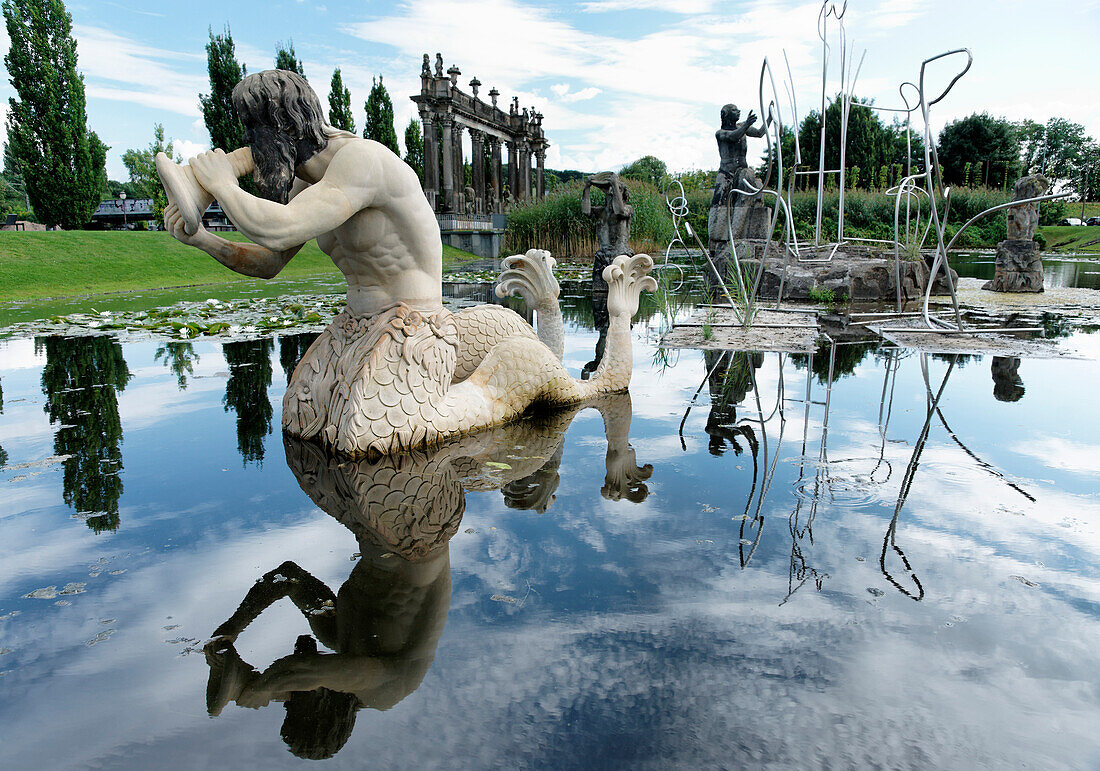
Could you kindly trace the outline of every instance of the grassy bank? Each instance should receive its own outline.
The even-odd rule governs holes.
[[[249,279],[233,272],[198,250],[181,244],[164,232],[72,232],[0,232],[0,302],[208,284],[225,284]],[[309,242],[280,273],[281,279],[339,273],[331,260],[319,250],[315,242]],[[475,259],[476,255],[444,246],[444,264],[448,266]],[[222,233],[232,240],[246,240],[238,233]]]
[[[1074,226],[1048,226],[1040,228],[1040,232],[1046,243],[1045,250],[1054,252],[1100,253],[1100,227]]]

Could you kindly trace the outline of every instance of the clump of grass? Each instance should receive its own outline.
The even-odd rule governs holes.
[[[809,290],[808,296],[810,300],[816,303],[832,306],[836,303],[836,294],[834,290],[830,288],[819,286],[815,286]]]

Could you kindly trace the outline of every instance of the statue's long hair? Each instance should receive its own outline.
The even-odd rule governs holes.
[[[261,197],[283,204],[287,203],[294,183],[296,167],[326,147],[329,139],[338,136],[354,136],[325,124],[321,102],[308,82],[297,73],[285,70],[267,70],[246,76],[233,88],[232,99],[234,106],[246,128],[248,140],[252,148],[255,167],[253,177]]]
[[[298,141],[303,140],[318,147],[324,147],[327,142],[323,109],[320,101],[313,89],[303,77],[294,72],[283,70],[268,70],[246,76],[232,90],[232,99],[234,106],[245,125],[269,127]]]

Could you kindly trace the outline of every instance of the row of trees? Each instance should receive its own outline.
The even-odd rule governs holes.
[[[211,30],[206,48],[210,93],[200,97],[204,120],[209,132],[212,146],[230,151],[243,145],[243,128],[231,102],[231,90],[247,73],[246,67],[237,61],[231,32],[228,26],[222,34],[216,34]],[[395,127],[392,101],[380,76],[372,80],[372,88],[364,105],[365,119],[362,136],[380,142],[396,153],[400,154]],[[343,82],[341,70],[338,66],[333,72],[330,83],[328,121],[333,127],[354,133],[357,128],[352,108],[350,91]],[[413,118],[405,129],[405,161],[422,174],[423,144],[419,123]],[[295,72],[306,78],[304,68],[294,49],[293,40],[277,44],[274,62],[276,68]]]
[[[1070,190],[1090,200],[1100,196],[1100,174],[1096,173],[1100,159],[1100,145],[1087,135],[1083,126],[1059,117],[1051,118],[1044,124],[1029,119],[1017,122],[985,113],[975,113],[947,124],[940,133],[936,146],[945,184],[1007,189],[1021,176],[1042,171],[1059,189]],[[857,99],[850,106],[845,157],[846,187],[872,189],[893,186],[906,171],[924,169],[924,145],[922,133],[915,124],[909,132],[905,123],[897,119],[886,125],[870,101]],[[802,163],[800,170],[816,171],[820,166],[821,114],[812,110],[799,125],[797,134]],[[824,169],[840,168],[841,99],[837,98],[825,110],[825,144]],[[782,143],[784,163],[790,169],[795,155],[795,133],[785,128]],[[813,186],[816,177],[802,177],[802,186]]]

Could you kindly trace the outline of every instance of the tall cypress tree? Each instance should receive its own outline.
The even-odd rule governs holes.
[[[424,145],[420,125],[416,118],[411,118],[405,130],[404,137],[404,142],[406,150],[405,162],[414,169],[422,183],[424,172]]]
[[[200,101],[205,123],[210,134],[212,147],[230,152],[244,145],[244,129],[231,100],[232,89],[246,75],[246,68],[239,64],[235,56],[235,49],[230,30],[227,25],[224,35],[216,35],[210,30],[209,35],[210,39],[206,46],[208,61],[208,70],[211,92],[207,95],[200,95]]]
[[[37,217],[48,225],[60,225],[67,229],[79,228],[88,222],[99,201],[106,149],[87,129],[84,83],[76,69],[77,61],[76,43],[71,34],[72,20],[62,0],[3,0],[2,9],[10,42],[10,49],[4,60],[16,97],[9,98],[8,144],[23,173],[28,197]]]
[[[344,86],[340,68],[336,67],[333,73],[330,86],[329,99],[330,108],[329,113],[329,123],[337,128],[354,133],[356,129],[351,106],[351,97],[349,89]]]
[[[400,154],[394,123],[394,115],[392,103],[387,91],[384,87],[381,74],[376,80],[372,78],[372,88],[365,104],[366,120],[363,136],[381,143],[392,150],[396,154]]]
[[[296,54],[292,39],[284,43],[278,43],[275,58],[275,68],[295,72],[304,78],[304,70],[302,65]]]

